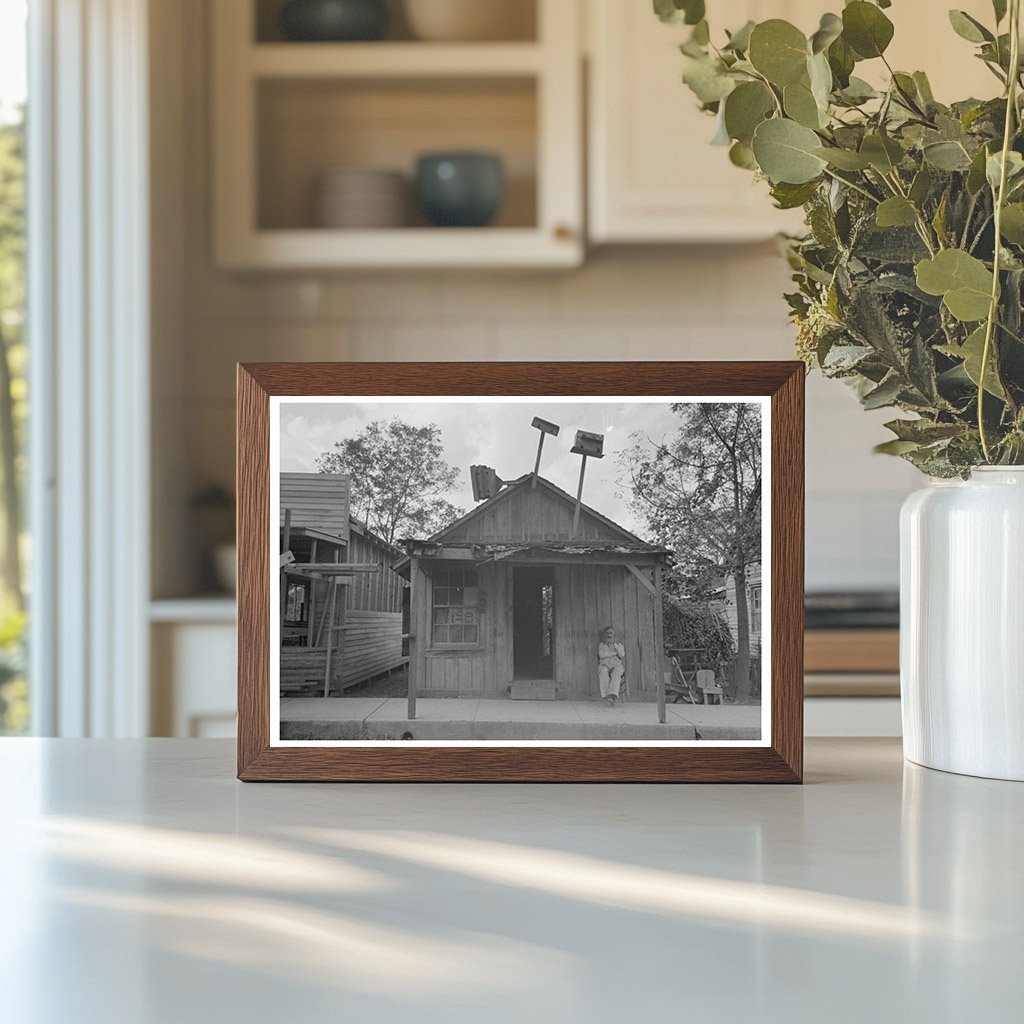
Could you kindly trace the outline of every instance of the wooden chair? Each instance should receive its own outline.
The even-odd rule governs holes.
[[[665,680],[666,696],[671,698],[674,703],[683,703],[698,704],[701,697],[695,687],[695,683],[690,677],[694,674],[685,671],[678,656],[670,654],[669,661],[672,667],[671,673],[665,671]]]
[[[712,670],[702,669],[697,672],[696,678],[697,686],[703,697],[704,704],[708,704],[712,703],[711,698],[716,696],[718,704],[722,704],[724,697],[724,691],[722,686],[716,683],[715,674]]]

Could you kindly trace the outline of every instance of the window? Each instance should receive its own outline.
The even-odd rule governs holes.
[[[308,623],[308,615],[310,588],[309,580],[296,580],[289,577],[287,584],[284,619],[287,624],[294,625],[304,625]]]
[[[749,587],[750,601],[750,629],[752,633],[760,633],[761,627],[761,584]]]
[[[476,645],[479,639],[478,607],[479,603],[478,579],[476,570],[440,570],[433,573],[432,642],[435,646],[454,646]]]
[[[0,734],[25,732],[29,723],[29,699],[26,665],[26,581],[28,538],[25,523],[25,438],[27,414],[26,371],[27,358],[24,323],[25,182],[24,139],[26,88],[26,5],[24,0],[0,0]]]

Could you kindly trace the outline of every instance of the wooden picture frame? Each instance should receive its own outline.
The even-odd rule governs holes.
[[[238,778],[247,781],[679,782],[802,782],[803,733],[804,367],[800,362],[781,362],[487,363],[295,363],[239,364],[237,374],[238,463],[237,468],[239,579],[238,587]],[[271,533],[271,398],[280,397],[386,396],[594,396],[671,396],[674,400],[757,397],[770,409],[770,491],[763,500],[770,513],[770,736],[759,746],[547,746],[428,746],[412,743],[347,746],[283,746],[272,742],[270,677],[272,653],[270,576],[277,540]]]

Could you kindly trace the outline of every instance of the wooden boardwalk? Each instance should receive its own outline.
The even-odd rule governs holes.
[[[652,740],[756,741],[761,735],[761,707],[667,705],[667,723],[658,724],[655,704],[635,702],[610,707],[600,702],[425,698],[418,701],[416,720],[406,718],[407,702],[401,698],[293,698],[281,700],[281,738],[296,740],[400,740],[407,734],[418,740]]]

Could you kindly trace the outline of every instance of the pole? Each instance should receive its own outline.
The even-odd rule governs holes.
[[[575,539],[579,520],[587,459],[587,455],[582,455],[581,469],[574,513],[572,527],[572,538]]]
[[[417,578],[419,571],[418,557],[412,556],[410,560],[410,625],[408,677],[408,684],[407,691],[408,697],[407,718],[411,721],[416,719],[417,653],[417,641],[416,624],[419,611],[417,604],[418,591]]]
[[[283,642],[283,632],[287,606],[287,593],[286,572],[283,567],[280,571],[279,597],[280,603],[280,616],[282,634],[281,638]],[[292,510],[287,508],[284,513],[284,521],[281,553],[284,554],[290,550],[290,539]]]
[[[656,667],[657,671],[656,684],[658,719],[661,724],[666,724],[666,703],[664,669],[665,656],[664,651],[663,594],[662,590],[661,563],[654,563],[654,626]]]
[[[531,488],[536,489],[538,477],[545,437],[547,435],[542,430],[540,433],[537,453]]]
[[[331,590],[328,617],[327,644],[325,666],[324,695],[325,698],[330,696],[330,684],[331,680],[333,647],[335,636],[335,628],[336,602],[338,583],[334,578],[330,582]]]

